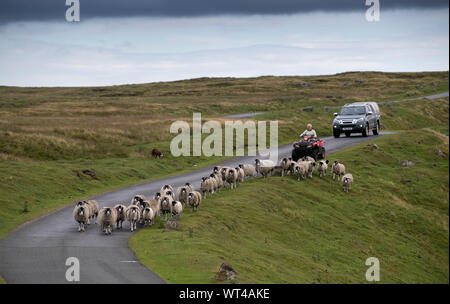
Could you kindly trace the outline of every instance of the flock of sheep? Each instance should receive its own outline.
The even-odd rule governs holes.
[[[118,204],[112,207],[104,207],[100,209],[98,203],[94,200],[81,201],[77,203],[73,211],[73,216],[78,225],[78,231],[83,232],[86,226],[95,219],[105,234],[110,235],[114,227],[121,230],[123,221],[130,221],[130,230],[135,231],[138,222],[145,226],[153,226],[156,216],[163,216],[167,220],[168,216],[180,215],[185,207],[189,206],[193,212],[197,210],[201,202],[202,198],[206,199],[207,195],[211,196],[227,185],[232,189],[236,187],[247,178],[255,177],[259,174],[265,177],[276,174],[283,176],[291,174],[299,179],[312,178],[316,166],[319,177],[326,177],[329,161],[324,159],[317,163],[313,158],[305,156],[296,162],[289,158],[281,159],[278,166],[272,161],[256,159],[255,165],[247,164],[241,164],[235,168],[223,166],[215,166],[209,176],[202,178],[199,191],[195,190],[193,185],[188,183],[177,188],[176,193],[171,185],[165,185],[149,200],[143,195],[135,195],[128,206]],[[346,174],[344,165],[336,161],[331,166],[333,179],[341,180],[341,184],[345,192],[349,191],[353,182],[352,174]]]

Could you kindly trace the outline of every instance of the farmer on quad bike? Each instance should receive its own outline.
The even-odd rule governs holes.
[[[317,137],[316,131],[313,129],[311,124],[307,124],[307,128],[300,136],[300,138],[302,138],[306,136],[310,139],[316,139]]]
[[[312,129],[312,125],[308,123],[307,128],[300,136],[300,142],[293,142],[292,160],[297,161],[297,160],[306,156],[310,156],[316,160],[325,158],[325,153],[324,140],[318,139],[315,130]]]

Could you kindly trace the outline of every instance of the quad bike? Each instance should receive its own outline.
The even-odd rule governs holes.
[[[298,142],[294,142],[293,145],[292,156],[292,160],[296,161],[301,158],[305,156],[310,156],[316,160],[320,159],[324,159],[326,154],[324,145],[324,141],[320,139],[311,139],[306,135],[303,139]]]

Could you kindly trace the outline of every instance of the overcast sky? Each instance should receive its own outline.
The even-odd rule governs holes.
[[[65,0],[0,0],[0,85],[39,86],[86,86],[152,82],[209,76],[247,77],[265,75],[316,75],[358,70],[403,71],[448,70],[449,42],[449,18],[448,1],[381,0],[381,19],[378,23],[365,21],[365,0],[328,0],[314,1],[292,0],[214,0],[126,0],[81,0],[81,22],[69,23],[65,21]]]

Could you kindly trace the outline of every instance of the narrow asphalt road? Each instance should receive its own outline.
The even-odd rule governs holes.
[[[77,225],[72,217],[73,204],[50,214],[27,223],[12,232],[4,239],[0,241],[0,273],[8,283],[68,283],[65,278],[67,268],[65,264],[67,257],[77,257],[80,262],[80,283],[165,283],[162,279],[139,262],[128,246],[128,240],[131,234],[128,223],[124,223],[124,230],[114,230],[112,236],[104,236],[97,225],[91,224],[84,233],[77,232]],[[177,187],[187,182],[192,182],[198,189],[201,177],[211,173],[212,165],[207,167],[183,174],[112,191],[91,197],[99,202],[100,206],[111,205],[121,202],[128,205],[133,195],[140,194],[151,196],[164,184],[170,184]],[[336,138],[330,137],[324,137],[327,154],[376,138],[375,136],[364,137],[358,136]],[[254,163],[255,157],[245,156],[233,158],[220,164],[230,166],[236,166],[240,163]],[[286,145],[279,148],[279,158],[290,155],[292,146]],[[381,135],[389,133],[383,131]]]

